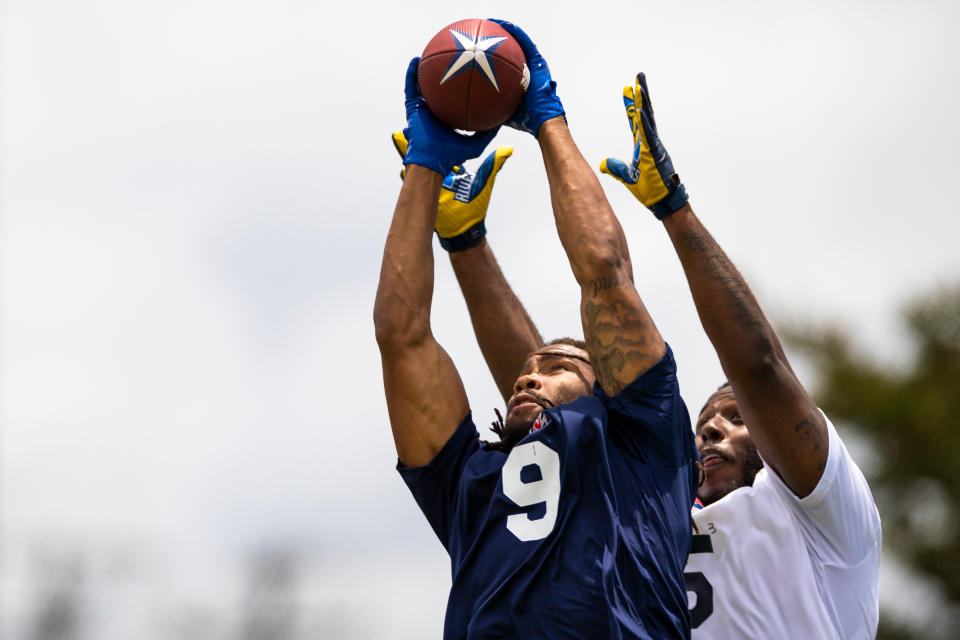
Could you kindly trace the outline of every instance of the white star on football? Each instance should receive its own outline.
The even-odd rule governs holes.
[[[499,92],[499,87],[487,53],[488,49],[505,41],[506,37],[491,36],[474,40],[470,37],[451,28],[450,33],[463,49],[459,56],[450,66],[440,81],[440,85],[455,75],[468,64],[473,63],[480,68],[484,75]]]

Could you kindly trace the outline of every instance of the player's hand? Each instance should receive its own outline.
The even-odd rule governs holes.
[[[417,72],[420,58],[416,56],[409,64],[406,77],[405,94],[405,103],[408,127],[404,131],[409,144],[404,160],[405,164],[416,164],[424,166],[445,176],[457,165],[462,164],[465,159],[478,157],[500,128],[477,132],[470,136],[458,133],[435,117],[428,109],[419,89],[417,78]]]
[[[435,229],[442,247],[450,252],[462,251],[479,243],[486,233],[485,218],[495,180],[497,174],[513,151],[511,147],[501,146],[487,156],[474,174],[468,172],[460,165],[454,166],[452,171],[445,178],[441,189]],[[402,159],[406,155],[408,147],[407,139],[401,131],[393,132],[392,140]]]
[[[517,40],[525,56],[530,74],[530,81],[521,103],[517,110],[505,124],[510,127],[530,133],[536,137],[542,124],[546,121],[558,116],[565,116],[565,112],[556,92],[556,83],[552,79],[547,63],[530,38],[520,27],[508,21],[490,18],[490,20],[500,25]]]
[[[634,142],[633,160],[629,165],[615,158],[607,158],[600,164],[600,171],[611,175],[624,184],[639,201],[652,211],[658,219],[662,219],[682,207],[688,199],[685,189],[674,170],[671,159],[660,141],[646,83],[645,76],[642,72],[638,74],[635,87],[623,87],[623,99]]]

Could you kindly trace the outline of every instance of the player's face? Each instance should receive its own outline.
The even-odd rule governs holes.
[[[701,412],[696,426],[696,442],[700,455],[704,478],[698,490],[699,499],[706,505],[718,500],[737,488],[752,485],[755,475],[763,465],[739,412],[731,387],[725,387],[712,395]]]
[[[581,396],[591,394],[595,377],[587,352],[574,345],[556,344],[544,347],[534,352],[528,357],[514,386],[514,392],[508,402],[505,426],[509,435],[525,435],[540,412],[547,408],[571,402]]]

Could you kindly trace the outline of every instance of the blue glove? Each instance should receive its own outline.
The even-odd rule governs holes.
[[[660,141],[644,73],[640,72],[637,77],[635,88],[627,86],[623,90],[623,99],[634,142],[633,160],[630,166],[615,158],[607,158],[600,164],[600,171],[611,175],[623,183],[640,202],[653,212],[658,219],[662,219],[681,208],[688,199],[685,189],[674,170],[671,159]]]
[[[529,133],[537,137],[540,127],[545,121],[558,116],[565,116],[565,112],[556,92],[556,83],[552,80],[548,65],[528,35],[513,23],[498,19],[489,19],[499,25],[517,40],[525,56],[530,73],[530,82],[520,106],[505,124],[510,127]]]
[[[461,166],[455,166],[452,172],[445,177],[440,194],[435,229],[442,247],[449,252],[460,251],[478,245],[487,232],[484,222],[493,187],[497,174],[513,151],[511,147],[501,146],[487,156],[474,174],[468,172]],[[395,147],[403,159],[407,155],[408,143],[403,132],[393,132],[392,139]]]
[[[417,72],[420,58],[416,57],[411,60],[407,70],[405,92],[405,102],[408,127],[403,130],[409,144],[404,164],[419,164],[445,176],[456,166],[462,164],[465,160],[479,156],[487,145],[495,136],[499,128],[481,132],[477,132],[470,136],[458,133],[435,117],[428,109],[418,87]]]

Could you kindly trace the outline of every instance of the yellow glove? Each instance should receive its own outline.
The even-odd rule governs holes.
[[[670,158],[659,138],[646,84],[645,75],[641,72],[637,77],[635,87],[623,87],[623,99],[634,142],[633,160],[629,165],[615,158],[607,158],[600,164],[600,171],[613,176],[626,186],[641,203],[651,210],[658,219],[662,219],[680,208],[688,199],[685,189],[674,169]]]
[[[496,176],[508,157],[513,153],[512,147],[498,147],[495,151],[488,155],[474,174],[467,172],[461,165],[454,166],[452,172],[445,177],[439,197],[438,212],[435,228],[442,247],[450,252],[459,251],[474,246],[486,235],[485,218]],[[403,131],[395,131],[392,136],[394,145],[401,157],[405,157],[408,143]],[[403,178],[405,171],[400,171]]]

